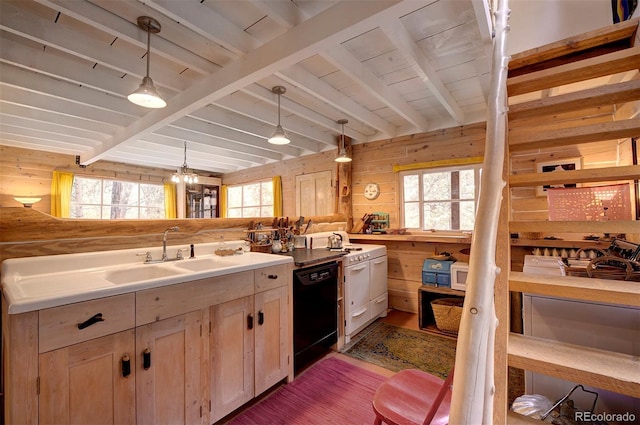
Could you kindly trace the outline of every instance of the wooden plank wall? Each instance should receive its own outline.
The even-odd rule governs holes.
[[[172,170],[142,167],[107,161],[98,161],[86,167],[80,167],[75,164],[75,156],[32,150],[0,145],[0,207],[18,207],[22,205],[12,198],[18,196],[33,196],[43,198],[40,202],[34,204],[33,209],[49,214],[51,201],[50,195],[52,175],[52,171],[63,171],[90,177],[120,178],[133,181],[160,183],[171,178]]]
[[[393,171],[393,165],[404,165],[434,161],[482,156],[484,151],[484,146],[486,127],[485,122],[476,124],[445,129],[367,143],[354,145],[353,149],[354,159],[352,167],[352,204],[354,220],[362,217],[365,213],[380,212],[387,212],[390,216],[390,228],[400,227],[399,212],[398,174]],[[369,182],[378,183],[381,189],[381,194],[375,201],[368,201],[363,194],[364,186]]]
[[[539,162],[546,162],[572,158],[582,158],[582,169],[590,169],[628,165],[632,165],[631,144],[630,139],[622,139],[545,149],[511,154],[511,169],[513,174],[535,173]],[[616,116],[619,110],[612,106],[604,106],[576,112],[554,115],[552,119],[546,117],[509,121],[510,129],[540,131],[568,128],[578,125],[585,125],[611,122],[616,120]],[[519,187],[511,189],[511,216],[513,221],[548,220],[548,206],[546,196],[537,196],[536,187]],[[576,234],[558,234],[553,236],[571,239],[576,239]],[[632,183],[628,181],[613,181],[605,184],[626,183]],[[584,186],[597,186],[604,183],[591,183]]]

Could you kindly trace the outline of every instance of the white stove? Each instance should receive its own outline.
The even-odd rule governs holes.
[[[327,249],[329,235],[338,234],[342,236],[343,244],[342,250],[348,253],[343,256],[344,308],[344,327],[345,343],[348,343],[353,336],[378,318],[386,316],[388,305],[388,294],[387,287],[388,265],[386,246],[369,244],[352,244],[347,233],[342,231],[323,232],[307,235],[307,247],[314,249]]]

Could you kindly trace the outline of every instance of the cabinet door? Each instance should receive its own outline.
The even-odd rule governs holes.
[[[219,420],[253,398],[254,390],[254,329],[256,322],[253,312],[253,295],[214,306],[211,309],[212,326],[211,341],[211,392],[213,404],[212,413],[212,422]]]
[[[255,297],[256,324],[255,331],[255,396],[260,394],[288,375],[288,365],[289,361],[288,350],[289,340],[287,287],[283,286],[265,292],[257,293]]]
[[[137,370],[136,374],[137,422],[141,424],[195,424],[208,422],[208,398],[204,392],[206,386],[202,384],[202,366],[204,345],[202,334],[202,312],[196,311],[136,328],[136,357]]]
[[[385,256],[377,257],[370,260],[370,293],[369,295],[371,300],[378,298],[383,294],[387,293],[388,283],[388,262],[386,254]]]
[[[40,388],[39,403],[39,424],[134,424],[136,420],[135,415],[135,381],[134,330],[128,330],[44,353],[39,355]],[[130,359],[131,374],[124,378],[122,359],[126,354]]]

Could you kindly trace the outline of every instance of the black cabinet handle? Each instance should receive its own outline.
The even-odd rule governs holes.
[[[254,325],[254,320],[253,315],[249,314],[247,317],[247,325],[249,330],[253,329]]]
[[[98,322],[106,320],[102,317],[102,313],[98,313],[96,314],[85,321],[77,325],[79,330],[81,330],[94,324]]]
[[[144,348],[146,349],[143,352],[143,367],[146,371],[147,370],[151,367],[151,353],[149,349],[148,348]]]
[[[258,314],[258,323],[259,325],[263,325],[264,323],[264,313],[261,311],[259,311]]]
[[[121,362],[122,370],[122,376],[125,377],[129,376],[131,372],[130,358],[129,358],[128,354],[125,353],[122,358]]]
[[[270,274],[267,276],[268,278],[269,279],[275,280],[278,279],[278,275]]]

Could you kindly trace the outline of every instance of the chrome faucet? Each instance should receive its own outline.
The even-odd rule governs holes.
[[[175,232],[179,231],[179,227],[178,226],[174,226],[165,230],[163,234],[162,249],[162,261],[166,261],[168,260],[167,251],[166,246],[167,248],[167,233],[170,232]]]

